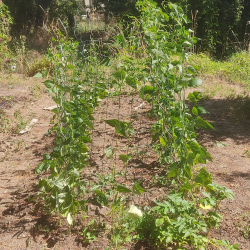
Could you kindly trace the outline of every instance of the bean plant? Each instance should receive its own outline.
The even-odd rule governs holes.
[[[201,117],[207,112],[199,103],[200,93],[195,91],[187,93],[187,88],[201,86],[202,81],[196,78],[197,72],[197,67],[188,65],[188,59],[192,47],[197,41],[190,30],[186,30],[187,20],[180,7],[170,3],[163,5],[164,9],[158,8],[156,3],[150,0],[137,1],[137,9],[141,13],[140,18],[130,17],[131,22],[114,37],[113,49],[116,53],[113,59],[100,60],[94,52],[95,45],[91,45],[88,49],[89,53],[80,53],[80,43],[64,40],[54,41],[56,45],[48,52],[54,64],[54,77],[44,82],[58,107],[52,111],[55,113],[55,124],[52,130],[56,133],[56,144],[51,154],[45,154],[43,162],[38,165],[36,172],[48,171],[48,177],[40,179],[39,184],[41,195],[51,212],[59,211],[62,215],[66,216],[70,226],[73,222],[73,218],[79,210],[86,211],[86,205],[92,192],[98,197],[97,201],[103,206],[109,206],[113,212],[124,215],[128,209],[125,202],[128,195],[139,195],[146,191],[140,186],[140,182],[134,184],[132,188],[116,182],[114,177],[109,180],[109,185],[105,187],[104,182],[105,178],[99,176],[100,183],[95,183],[95,188],[90,189],[82,172],[88,165],[89,149],[86,143],[91,143],[90,131],[93,127],[93,116],[95,107],[99,105],[100,100],[106,98],[109,87],[127,85],[136,90],[143,101],[148,102],[153,106],[151,112],[156,122],[152,127],[152,143],[158,155],[159,163],[166,173],[165,180],[172,182],[162,201],[155,201],[153,206],[147,208],[143,214],[135,207],[128,213],[133,220],[127,218],[126,225],[130,225],[130,233],[135,241],[148,239],[155,246],[174,249],[205,249],[212,245],[219,249],[221,245],[229,249],[238,249],[238,244],[230,245],[226,240],[217,240],[209,237],[210,230],[214,227],[218,227],[222,218],[219,212],[219,206],[222,200],[227,198],[234,199],[232,191],[214,183],[211,174],[206,170],[205,163],[213,159],[206,148],[200,145],[197,139],[196,130],[214,129],[212,125]],[[105,121],[107,125],[115,128],[116,134],[122,137],[130,137],[133,133],[132,123],[113,119]],[[112,77],[113,81],[109,81],[102,69],[101,63],[105,65],[114,65]],[[133,154],[120,155],[120,159],[127,165]],[[134,208],[136,215],[130,214]],[[111,232],[117,232],[114,227]],[[115,64],[116,59],[120,64]]]
[[[101,82],[96,81],[95,76],[98,69],[94,62],[96,58],[92,58],[92,65],[89,64],[90,56],[85,60],[78,58],[78,43],[69,41],[62,39],[59,45],[51,49],[48,55],[53,61],[54,67],[54,77],[44,82],[58,107],[51,111],[55,113],[54,119],[55,123],[51,131],[56,133],[56,144],[51,154],[45,154],[43,162],[40,163],[36,169],[37,174],[43,171],[49,171],[50,175],[46,178],[40,179],[39,183],[39,187],[42,193],[42,196],[51,212],[59,211],[62,215],[66,216],[70,225],[73,221],[73,217],[79,209],[85,211],[85,202],[87,198],[86,180],[81,177],[81,172],[88,164],[88,153],[89,149],[86,143],[91,143],[90,130],[93,129],[93,116],[94,108],[98,105],[98,101],[106,96],[106,85]]]

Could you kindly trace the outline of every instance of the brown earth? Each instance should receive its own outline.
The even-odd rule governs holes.
[[[0,108],[11,123],[5,122],[5,132],[0,133],[0,249],[97,249],[106,249],[110,241],[104,236],[98,238],[88,245],[81,234],[85,224],[78,215],[74,226],[70,231],[65,221],[57,216],[48,216],[43,212],[42,207],[32,199],[38,193],[37,186],[39,176],[34,175],[34,170],[45,152],[50,152],[53,145],[53,136],[46,136],[45,134],[51,126],[50,121],[53,113],[42,109],[55,105],[47,93],[40,78],[24,78],[20,75],[0,75]],[[202,101],[202,105],[211,113],[205,117],[215,127],[215,131],[199,131],[199,141],[208,148],[214,160],[206,165],[212,174],[216,183],[221,184],[233,190],[235,194],[235,201],[227,200],[221,204],[220,209],[224,217],[220,227],[212,232],[212,235],[219,239],[226,239],[233,243],[239,243],[244,250],[250,249],[250,221],[249,217],[250,203],[250,117],[246,99],[227,99],[219,97],[215,97],[211,99]],[[119,97],[111,97],[103,101],[96,111],[94,129],[92,133],[91,156],[90,167],[84,173],[89,181],[97,180],[96,172],[103,176],[115,169],[117,173],[125,169],[124,163],[119,160],[119,154],[125,154],[132,151],[133,158],[127,167],[128,171],[127,176],[117,174],[116,181],[128,185],[142,179],[144,188],[151,187],[142,198],[134,198],[134,202],[143,205],[161,196],[165,188],[152,187],[152,174],[160,176],[161,172],[158,167],[155,153],[151,150],[149,129],[152,122],[149,113],[150,108],[148,104],[143,103],[138,96],[124,94]],[[130,140],[115,136],[114,129],[106,124],[104,120],[118,118],[119,115],[120,120],[133,121],[134,134]],[[91,218],[97,218],[101,223],[108,212],[93,205],[88,205],[88,214]],[[29,132],[21,135],[16,132],[21,131],[20,121],[28,122],[34,118],[39,119]],[[136,249],[154,249],[150,246],[137,246]],[[130,246],[126,245],[122,249],[134,249]],[[117,149],[111,158],[113,148]],[[105,222],[105,226],[109,227],[109,222]]]

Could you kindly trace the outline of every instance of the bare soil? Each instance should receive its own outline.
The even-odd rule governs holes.
[[[0,109],[11,122],[0,135],[0,249],[90,249],[105,249],[110,241],[103,235],[88,245],[81,234],[85,224],[78,216],[73,228],[69,229],[64,219],[55,215],[49,216],[44,213],[42,208],[34,199],[38,192],[37,185],[40,177],[34,174],[35,168],[42,159],[43,154],[52,150],[54,137],[45,135],[51,126],[50,121],[53,115],[50,111],[42,109],[55,105],[47,93],[40,78],[24,78],[20,75],[0,75]],[[94,130],[92,134],[93,143],[91,144],[90,167],[84,173],[86,179],[92,182],[98,179],[96,172],[103,176],[114,170],[118,173],[123,171],[123,175],[117,174],[116,181],[127,185],[142,180],[143,187],[148,190],[147,194],[139,198],[134,198],[133,202],[141,205],[148,203],[164,194],[164,188],[159,189],[150,176],[162,174],[157,162],[157,158],[150,144],[150,127],[154,122],[149,113],[150,106],[142,101],[138,96],[124,94],[119,97],[111,97],[102,101],[95,114]],[[215,131],[199,131],[199,141],[208,148],[214,160],[206,165],[212,174],[215,182],[223,185],[233,190],[235,194],[235,201],[227,200],[221,204],[220,209],[224,219],[219,228],[211,232],[212,236],[221,239],[226,239],[233,243],[239,243],[244,250],[250,249],[250,153],[250,115],[246,99],[224,99],[218,96],[200,103],[210,112],[205,118],[215,127]],[[114,129],[106,124],[103,120],[118,119],[126,121],[133,121],[134,134],[129,140],[115,135]],[[19,112],[24,121],[28,122],[35,117],[38,121],[29,132],[21,135],[15,132],[19,129],[18,124],[18,118],[13,115]],[[108,212],[93,205],[88,206],[89,219],[96,218],[100,221],[105,221],[105,216]],[[126,154],[130,152],[134,155],[127,167],[127,176],[124,175],[126,166],[119,158],[119,154]],[[133,247],[127,244],[123,249],[153,249],[152,246],[140,245]],[[112,149],[116,149],[113,156],[111,158]],[[105,226],[109,226],[107,220]]]

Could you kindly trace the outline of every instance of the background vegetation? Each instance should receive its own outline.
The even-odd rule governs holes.
[[[250,28],[250,3],[246,0],[228,0],[224,1],[220,0],[206,0],[202,1],[186,0],[184,1],[176,0],[171,1],[182,7],[189,21],[187,27],[194,30],[194,35],[200,39],[195,47],[195,51],[200,52],[207,52],[216,57],[222,59],[238,49],[248,49]],[[17,36],[21,34],[29,35],[34,33],[38,28],[42,26],[45,20],[51,22],[57,18],[60,17],[72,34],[72,30],[75,25],[74,15],[82,13],[83,9],[83,2],[75,0],[48,0],[44,1],[38,0],[29,0],[24,2],[19,0],[2,0],[9,8],[10,14],[15,19],[12,25],[11,34]],[[105,5],[106,15],[120,16],[127,14],[138,15],[139,13],[135,7],[136,0],[126,0],[122,1],[114,0],[97,0],[93,2],[96,9],[100,9],[101,4]],[[159,6],[168,1],[156,0]]]

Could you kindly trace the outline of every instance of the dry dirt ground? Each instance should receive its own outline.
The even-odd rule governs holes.
[[[55,105],[47,93],[40,78],[25,78],[20,75],[0,75],[0,109],[10,122],[4,121],[4,132],[0,132],[0,249],[39,249],[105,249],[109,241],[105,238],[98,238],[87,246],[80,235],[84,227],[80,222],[70,231],[62,219],[62,227],[58,217],[45,215],[40,206],[33,201],[32,197],[37,194],[37,185],[39,177],[34,174],[34,170],[45,152],[49,152],[53,146],[53,136],[46,136],[45,134],[51,126],[50,121],[52,116],[52,112],[42,109]],[[210,112],[205,118],[215,127],[215,131],[199,131],[199,141],[208,148],[214,160],[208,163],[207,167],[214,177],[214,181],[233,190],[235,194],[235,201],[227,200],[221,204],[220,209],[224,217],[223,221],[220,227],[211,233],[217,238],[226,239],[233,243],[239,243],[244,250],[250,249],[250,110],[247,100],[243,98],[233,99],[227,99],[220,96],[215,96],[210,99],[202,101],[202,106]],[[114,165],[118,173],[124,166],[117,156],[132,150],[137,159],[130,161],[127,179],[137,182],[141,178],[145,180],[143,184],[146,188],[152,173],[160,175],[158,170],[155,156],[153,152],[145,154],[145,152],[150,152],[150,140],[149,129],[152,122],[148,116],[149,107],[145,104],[136,96],[122,95],[120,99],[116,97],[104,100],[101,106],[97,109],[95,117],[95,129],[92,133],[93,143],[91,147],[91,162],[92,170],[84,174],[90,178],[94,172],[107,173]],[[120,138],[115,137],[113,129],[104,123],[104,119],[117,118],[119,112],[120,119],[130,119],[134,121],[133,125],[136,129],[137,133],[129,142]],[[25,123],[34,118],[39,119],[29,132],[21,135],[16,132],[21,131],[20,122],[25,127]],[[156,187],[151,187],[145,199],[152,200],[158,196],[163,190],[155,192]],[[109,148],[118,148],[113,157],[108,158]],[[117,181],[127,183],[126,177],[117,175]],[[89,206],[89,214],[96,215],[95,207]],[[149,246],[135,248],[138,249],[154,249]],[[134,249],[126,245],[123,249]],[[204,81],[207,86],[211,81]],[[143,205],[143,200],[137,202]],[[103,155],[103,151],[107,152],[107,155]]]

